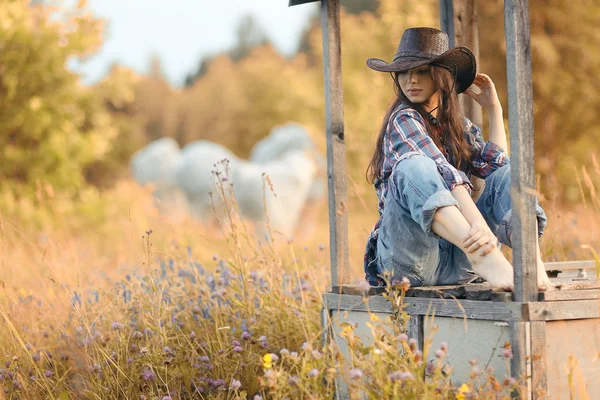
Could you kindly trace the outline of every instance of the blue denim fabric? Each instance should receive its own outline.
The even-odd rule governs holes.
[[[397,163],[389,179],[390,187],[387,195],[376,247],[376,270],[378,275],[388,275],[391,280],[407,277],[413,286],[447,285],[465,282],[473,278],[472,267],[465,254],[456,246],[431,231],[434,213],[439,207],[459,206],[441,177],[434,160],[416,153],[407,153]],[[476,204],[489,226],[500,242],[510,247],[509,236],[511,231],[510,164],[508,163],[487,177],[485,189]],[[539,233],[541,237],[546,225],[546,216],[542,208],[536,203]]]

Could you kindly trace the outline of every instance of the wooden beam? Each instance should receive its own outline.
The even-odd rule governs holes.
[[[578,261],[551,262],[545,263],[545,267],[546,271],[551,271],[555,270],[562,271],[573,271],[589,269],[596,269],[596,264],[595,260],[580,260]]]
[[[447,33],[453,36],[454,42],[454,46],[467,46],[474,54],[479,65],[478,16],[476,5],[476,0],[449,0],[453,7],[453,32],[449,31]],[[483,122],[481,106],[471,98],[465,95],[460,95],[459,99],[464,115],[468,118],[475,124],[481,127]]]
[[[471,49],[476,59],[478,65],[479,63],[478,17],[475,0],[440,0],[440,25],[442,30],[448,34],[450,43],[450,47],[459,46],[466,46]],[[462,113],[476,125],[481,127],[483,122],[481,106],[471,98],[462,94],[459,98],[459,106]],[[484,180],[472,175],[471,181],[475,188],[482,188],[484,184]],[[474,192],[473,200],[476,201],[483,191]]]
[[[600,299],[600,289],[581,289],[579,290],[555,290],[544,292],[539,292],[539,301],[562,301],[577,300]]]
[[[503,321],[520,321],[522,317],[522,311],[523,305],[519,303],[469,300],[439,299],[418,298],[404,298],[405,311],[412,316],[423,315],[433,315],[443,317],[451,317],[484,320]],[[371,312],[393,313],[392,303],[381,296],[375,296],[367,298],[360,296],[328,293],[323,296],[325,307],[331,310],[347,310]]]
[[[547,371],[546,364],[547,360],[546,347],[546,321],[532,321],[530,324],[531,356],[532,387],[533,400],[542,400],[547,398]]]
[[[545,321],[568,320],[581,319],[600,318],[600,300],[596,299],[589,299],[587,300],[553,301],[539,302],[533,302],[524,304],[523,311],[523,315],[524,319],[532,321]]]
[[[508,88],[511,168],[512,226],[513,262],[515,274],[515,300],[519,302],[538,301],[536,261],[536,249],[535,182],[533,121],[532,108],[533,100],[532,96],[529,12],[528,0],[505,0],[505,30],[507,53],[507,76]]]
[[[511,360],[511,375],[526,387],[525,395],[524,399],[529,399],[531,392],[531,364],[528,364],[528,360],[531,353],[530,335],[530,323],[528,322],[513,321],[509,323],[510,327],[510,340],[513,357]]]
[[[439,0],[440,12],[440,26],[442,31],[447,33],[449,37],[449,44],[450,48],[455,47],[454,24],[455,21],[454,16],[454,9],[453,0]]]
[[[326,129],[328,176],[329,210],[330,240],[331,283],[334,286],[347,283],[350,275],[348,256],[348,210],[346,176],[346,167],[344,133],[343,97],[340,32],[340,0],[321,0],[321,20],[323,43],[323,57],[325,89]]]

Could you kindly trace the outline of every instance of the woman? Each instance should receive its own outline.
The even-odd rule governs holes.
[[[406,277],[413,286],[445,285],[463,283],[473,279],[473,271],[493,286],[513,290],[513,268],[498,248],[497,241],[511,247],[511,230],[510,167],[502,109],[493,82],[487,75],[476,73],[476,61],[471,51],[465,47],[448,48],[448,35],[434,28],[411,28],[404,32],[392,63],[370,58],[366,64],[375,71],[389,72],[394,80],[397,97],[386,114],[378,136],[375,151],[367,171],[367,179],[374,184],[379,201],[380,218],[371,232],[365,257],[366,280],[372,285],[383,285],[386,281]],[[479,128],[458,113],[458,93],[464,93],[472,98],[488,112],[490,124],[489,141],[484,142]],[[540,290],[550,289],[550,284],[537,245],[538,283]],[[538,232],[541,237],[546,224],[545,212],[536,204]],[[470,180],[471,176],[482,178],[484,183],[475,189]],[[479,90],[470,88],[473,83]]]

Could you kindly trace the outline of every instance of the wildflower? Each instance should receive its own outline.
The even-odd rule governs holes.
[[[260,342],[262,346],[266,348],[268,346],[267,341],[267,340],[266,336],[261,336],[259,339]]]
[[[138,332],[137,330],[133,332],[132,337],[135,339],[140,339],[144,336],[143,335],[139,330]]]
[[[40,361],[41,357],[39,353],[34,353],[32,356],[33,361],[37,361],[36,362]]]
[[[411,350],[415,350],[417,347],[418,343],[416,339],[412,338],[410,338],[408,342],[409,346]]]
[[[456,394],[456,400],[462,400],[466,399],[465,393],[469,393],[470,391],[467,385],[466,384],[462,384],[459,388]]]
[[[172,397],[170,396],[164,396],[163,395],[162,400],[172,400]]]
[[[319,374],[319,370],[315,368],[308,372],[308,377],[311,378],[316,378]]]
[[[298,377],[296,376],[290,376],[288,379],[288,383],[290,386],[294,386],[298,385],[300,381]]]
[[[512,359],[513,357],[513,353],[511,349],[509,348],[505,348],[503,352],[503,357],[507,359]]]
[[[148,348],[146,347],[142,347],[140,348],[140,352],[143,356],[144,355],[148,353]]]
[[[412,373],[408,371],[407,371],[403,373],[402,380],[410,380],[414,379],[414,377]]]
[[[31,350],[32,348],[31,344],[27,343],[26,345],[25,343],[25,346],[27,350]]]
[[[217,379],[209,382],[209,383],[212,387],[217,388],[224,386],[226,384],[224,380],[222,379]]]
[[[117,322],[113,322],[111,326],[113,330],[121,330],[126,326],[123,323]]]
[[[380,320],[378,316],[375,314],[371,313],[370,316],[371,321],[376,322],[378,322]]]
[[[156,376],[154,372],[150,369],[145,369],[142,374],[142,379],[145,381],[151,381],[155,380]]]
[[[507,377],[509,378],[505,378],[504,383],[505,386],[514,386],[516,383],[516,379],[512,377]]]
[[[312,353],[313,357],[317,360],[321,359],[322,358],[322,354],[317,350],[313,350]]]
[[[308,342],[303,342],[303,343],[301,347],[301,348],[303,351],[308,349],[309,347],[310,349],[310,346]]]
[[[200,362],[209,362],[210,360],[210,358],[208,356],[204,355],[205,356],[201,356],[199,359]]]
[[[361,379],[363,376],[363,371],[358,368],[354,368],[350,370],[350,379],[356,380],[357,379]]]
[[[373,351],[374,354],[377,355],[381,355],[382,353],[382,351],[378,348],[374,348]]]
[[[284,348],[280,350],[280,355],[285,357],[286,356],[290,354],[289,350],[288,350]]]
[[[398,336],[398,340],[400,340],[402,342],[407,342],[409,339],[407,335],[403,333],[399,335]]]
[[[250,339],[250,335],[251,336],[248,332],[244,331],[241,336],[241,337],[243,340],[247,340]]]
[[[196,338],[196,334],[195,331],[191,331],[189,335],[189,338],[193,340],[194,339]]]
[[[271,354],[272,362],[275,362],[279,360],[279,356],[278,358],[277,354],[273,353],[269,353]]]
[[[296,352],[291,352],[290,355],[291,358],[296,359],[298,358],[298,353]]]
[[[447,352],[448,350],[448,346],[447,342],[442,342],[440,346],[440,348],[442,351]]]
[[[236,340],[234,340],[233,339],[232,344],[235,348],[235,346],[240,346],[240,342]]]
[[[173,351],[170,347],[166,346],[164,347],[163,348],[163,353],[165,353],[167,355],[173,355]]]
[[[396,371],[389,374],[388,377],[391,380],[389,381],[395,382],[403,380],[404,374],[402,371]]]
[[[271,354],[268,353],[263,356],[263,367],[267,369],[273,368],[272,367],[272,358]]]
[[[239,380],[233,379],[230,385],[230,389],[233,390],[238,390],[241,386],[241,382]]]
[[[422,352],[420,350],[416,350],[415,352],[414,350],[414,360],[416,363],[420,363],[418,362],[422,361]]]
[[[443,358],[445,355],[445,351],[440,348],[436,350],[435,355],[438,358]]]
[[[47,378],[49,378],[53,376],[55,374],[52,371],[48,370],[47,369],[44,373],[44,376]]]
[[[257,395],[254,396],[253,400],[263,400],[263,397],[257,394]]]
[[[426,374],[431,375],[434,373],[435,369],[435,365],[431,361],[427,363],[426,368]]]
[[[128,357],[127,363],[130,364],[131,364],[135,361],[134,358],[130,357],[129,359]]]
[[[234,352],[241,353],[243,350],[244,349],[240,346],[235,346],[233,349]]]

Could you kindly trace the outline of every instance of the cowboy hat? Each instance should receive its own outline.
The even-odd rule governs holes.
[[[459,46],[449,49],[449,39],[446,33],[434,28],[420,27],[407,29],[403,34],[396,53],[391,64],[376,58],[368,58],[367,65],[374,70],[384,72],[395,72],[406,71],[427,64],[438,65],[450,70],[456,78],[457,92],[461,93],[473,83],[476,73],[476,60],[471,50],[464,46]]]

